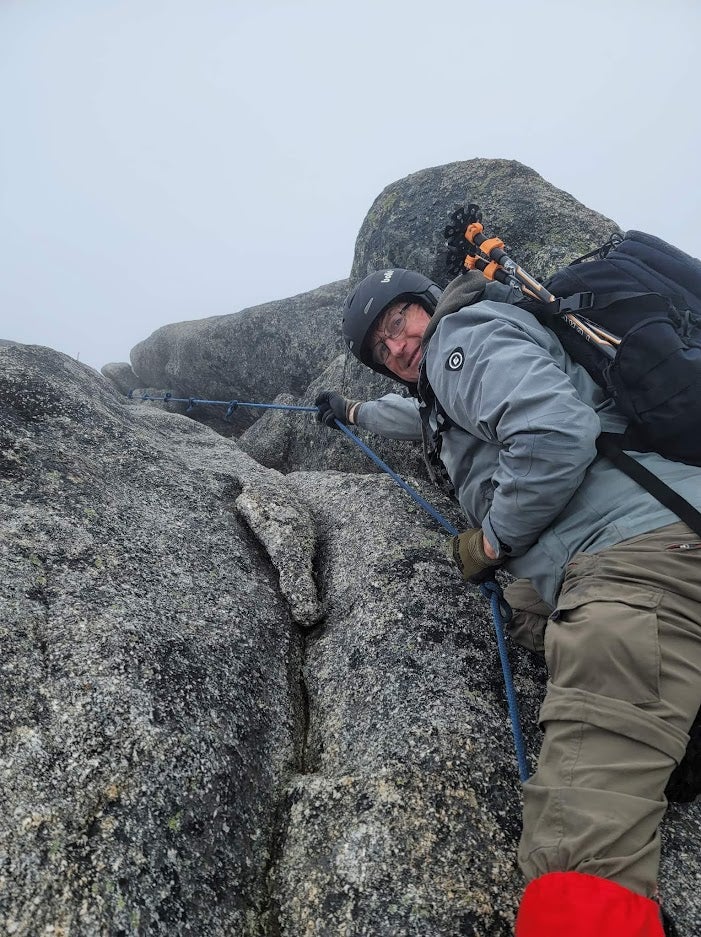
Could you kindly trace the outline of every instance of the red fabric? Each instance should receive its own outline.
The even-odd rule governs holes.
[[[665,937],[658,904],[610,880],[575,872],[556,872],[544,875],[531,882],[524,892],[517,917],[515,933],[517,937]]]

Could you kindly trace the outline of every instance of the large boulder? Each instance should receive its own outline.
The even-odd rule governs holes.
[[[620,229],[613,221],[585,206],[572,196],[548,182],[535,171],[517,161],[498,159],[475,159],[422,170],[389,185],[378,196],[365,217],[357,239],[350,283],[355,283],[372,271],[389,267],[401,267],[419,270],[443,287],[448,283],[444,229],[454,208],[476,203],[482,208],[485,233],[501,237],[517,262],[536,277],[545,277],[558,267],[599,246]]]
[[[300,295],[250,308],[234,314],[200,319],[163,326],[131,350],[131,363],[143,386],[165,388],[177,396],[229,401],[270,402],[281,393],[302,394],[310,382],[341,350],[340,327],[340,309],[348,288],[348,281],[340,281]],[[260,415],[260,411],[243,409],[235,413],[232,422],[241,432]]]
[[[105,364],[101,369],[101,372],[122,394],[127,395],[141,386],[141,382],[133,370],[130,364],[126,362],[113,362]]]

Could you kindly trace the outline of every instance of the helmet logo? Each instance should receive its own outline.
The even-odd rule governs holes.
[[[393,275],[394,271],[395,270],[386,270],[383,277],[380,282],[383,284],[389,283]]]

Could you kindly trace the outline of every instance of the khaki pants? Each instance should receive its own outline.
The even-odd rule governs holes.
[[[569,564],[558,603],[546,626],[544,644],[549,680],[539,719],[544,735],[536,772],[524,785],[523,829],[518,858],[527,880],[552,871],[575,871],[607,877],[649,898],[655,894],[660,850],[659,825],[666,807],[664,790],[670,774],[684,755],[690,727],[701,703],[701,548],[678,549],[684,543],[701,545],[698,537],[681,522],[618,544],[595,555],[579,554]],[[547,606],[537,609],[532,600],[523,614],[516,616],[517,639],[538,648],[537,621]],[[519,602],[518,582],[507,593],[507,598]]]
[[[512,610],[513,616],[507,627],[509,637],[521,645],[534,652],[544,653],[544,634],[548,619],[555,609],[542,599],[534,589],[529,580],[519,579],[507,586],[504,592],[504,596]]]

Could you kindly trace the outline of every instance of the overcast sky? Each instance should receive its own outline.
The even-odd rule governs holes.
[[[165,323],[226,313],[298,293],[349,275],[357,231],[372,202],[385,186],[417,170],[476,157],[517,159],[625,228],[648,230],[701,257],[700,113],[701,4],[696,0],[510,0],[480,4],[459,0],[287,0],[0,0],[0,338],[52,346],[98,368],[110,361],[128,361],[131,347]]]

